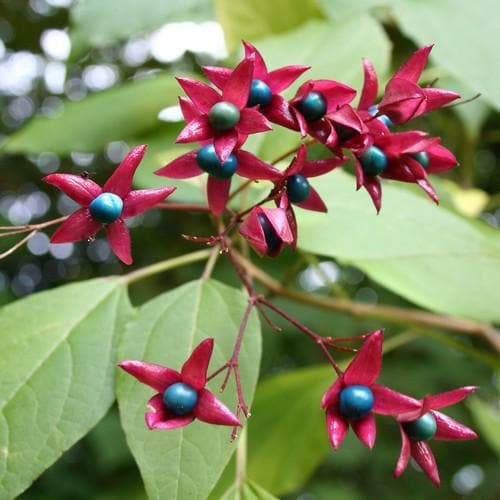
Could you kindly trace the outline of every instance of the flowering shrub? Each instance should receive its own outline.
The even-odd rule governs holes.
[[[376,383],[382,367],[383,330],[350,338],[323,337],[293,317],[257,289],[253,280],[263,283],[272,293],[281,287],[252,262],[247,252],[249,244],[259,256],[277,258],[286,246],[296,249],[301,227],[295,213],[298,209],[326,213],[328,205],[320,194],[321,180],[353,162],[357,189],[365,188],[378,214],[382,207],[382,186],[386,180],[416,184],[437,204],[439,199],[427,176],[457,167],[455,155],[425,131],[397,127],[450,103],[459,97],[456,92],[418,85],[432,46],[422,47],[406,60],[387,83],[382,97],[377,103],[378,85],[376,72],[369,60],[363,60],[364,80],[358,104],[353,104],[357,91],[344,83],[326,79],[309,79],[300,85],[290,100],[283,93],[300,77],[307,74],[307,66],[288,66],[269,70],[258,49],[244,41],[245,57],[234,69],[211,66],[202,68],[211,85],[185,76],[177,79],[185,95],[178,98],[185,124],[176,141],[194,148],[155,170],[157,175],[169,179],[188,179],[206,174],[206,205],[164,203],[176,187],[132,190],[133,177],[145,153],[146,145],[134,147],[102,187],[86,176],[53,173],[42,180],[60,190],[82,207],[70,215],[34,226],[9,228],[16,234],[28,233],[27,237],[2,255],[9,255],[37,231],[62,222],[51,236],[53,244],[93,239],[98,231],[104,230],[111,249],[124,264],[132,264],[130,234],[124,221],[154,207],[210,213],[214,227],[208,235],[183,235],[187,241],[211,247],[98,284],[88,295],[90,316],[102,307],[91,295],[106,301],[105,315],[93,318],[94,329],[103,321],[120,335],[119,367],[137,380],[130,379],[123,373],[118,376],[118,392],[124,428],[140,465],[149,448],[142,445],[144,429],[137,430],[137,418],[142,419],[141,407],[149,406],[143,425],[147,432],[181,433],[180,429],[200,420],[199,435],[211,435],[216,425],[233,427],[225,438],[235,440],[239,429],[245,426],[257,374],[259,345],[246,342],[249,329],[255,330],[255,312],[276,331],[275,315],[297,329],[316,344],[337,377],[316,406],[325,410],[327,435],[333,448],[340,448],[350,426],[363,445],[373,449],[376,441],[375,415],[389,416],[400,429],[402,445],[393,476],[400,477],[412,457],[437,487],[441,481],[428,440],[474,440],[475,432],[437,410],[461,401],[477,387],[465,387],[420,399],[398,392],[396,380],[393,389]],[[185,303],[182,293],[164,297],[159,309],[176,304],[176,312],[167,315],[174,324],[192,321],[191,334],[177,351],[174,341],[171,352],[159,352],[141,337],[141,329],[165,329],[161,335],[171,335],[165,312],[145,311],[126,330],[119,320],[110,320],[123,300],[117,288],[173,266],[207,258],[208,262],[202,276],[200,292],[189,291],[210,310],[210,321],[218,325],[218,314],[224,314],[226,328],[237,312],[240,316],[238,326],[223,335],[235,338],[232,352],[218,351],[216,361],[211,360],[220,339],[204,335],[204,327],[188,315],[193,304]],[[297,134],[300,144],[269,163],[246,148],[251,134],[263,134],[279,126]],[[243,302],[238,292],[206,285],[219,254],[226,258],[247,294]],[[256,181],[267,187],[264,196],[237,211],[233,199],[244,196]],[[221,393],[234,381],[234,398],[222,402],[206,385],[222,374]],[[355,355],[345,370],[334,353],[342,350]],[[113,367],[103,364],[98,367],[103,378],[109,377]],[[63,331],[59,343],[73,349]],[[220,459],[223,467],[230,455],[231,449]],[[156,358],[165,359],[169,367],[155,363]],[[346,347],[346,343],[358,343],[357,347]],[[180,352],[189,357],[180,362]]]

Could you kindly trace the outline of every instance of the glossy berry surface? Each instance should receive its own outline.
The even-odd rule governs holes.
[[[93,200],[89,205],[89,209],[92,216],[95,220],[104,224],[112,223],[120,217],[123,207],[123,201],[119,196],[113,193],[102,193]]]
[[[209,112],[208,117],[209,121],[213,128],[221,131],[228,130],[237,125],[240,119],[240,110],[233,104],[226,101],[220,101],[212,106]]]
[[[274,228],[268,219],[263,213],[257,215],[257,217],[264,233],[265,239],[268,249],[268,255],[272,256],[276,255],[280,248],[282,243],[280,238],[276,232]]]
[[[238,164],[237,157],[232,153],[223,164],[217,156],[213,144],[209,144],[199,149],[196,158],[198,166],[203,170],[214,177],[224,179],[230,178],[236,171]]]
[[[198,400],[198,395],[196,391],[186,384],[178,382],[171,385],[166,389],[163,395],[163,402],[168,410],[175,415],[181,416],[190,413],[196,405]]]
[[[403,424],[403,428],[410,438],[417,441],[422,441],[431,439],[435,434],[437,429],[437,425],[436,420],[434,416],[431,412],[427,412],[418,419],[411,422],[407,422]]]
[[[264,82],[257,79],[253,79],[251,84],[248,102],[248,106],[255,106],[257,105],[266,106],[270,104],[272,99],[272,92],[269,86]]]
[[[384,114],[377,117],[377,119],[384,123],[389,129],[393,124],[389,117],[388,116]],[[378,110],[377,106],[371,106],[368,110],[371,116],[375,116],[377,114]]]
[[[317,120],[323,117],[326,113],[327,105],[325,100],[321,93],[315,92],[309,92],[297,105],[297,107],[307,121],[312,121]]]
[[[305,201],[309,196],[311,189],[310,183],[305,176],[298,174],[294,174],[287,177],[287,192],[288,198],[291,202],[295,203],[299,203]]]
[[[385,154],[382,150],[375,146],[371,146],[361,155],[360,160],[363,170],[365,174],[371,176],[375,176],[380,174],[387,168],[388,164],[387,156]]]
[[[424,151],[410,155],[419,163],[420,163],[423,168],[424,168],[428,167],[429,163],[429,158],[428,154]]]
[[[340,393],[339,398],[339,410],[342,416],[349,420],[358,420],[369,414],[372,409],[374,402],[374,397],[372,391],[368,387],[361,385],[353,385],[345,387]]]

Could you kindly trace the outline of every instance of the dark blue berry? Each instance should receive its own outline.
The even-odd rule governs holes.
[[[360,160],[363,170],[365,174],[371,176],[375,176],[380,174],[387,168],[388,164],[387,156],[385,154],[382,150],[375,146],[371,146],[361,155]]]
[[[431,439],[435,434],[437,429],[437,425],[436,420],[434,416],[431,412],[427,412],[418,419],[411,422],[407,422],[403,424],[403,428],[410,438],[417,441],[422,441]]]
[[[208,114],[209,121],[213,128],[221,131],[228,130],[237,125],[240,119],[240,110],[233,104],[226,101],[220,101],[212,106]]]
[[[429,158],[428,154],[424,151],[410,155],[424,168],[427,168],[429,164]]]
[[[224,163],[221,163],[215,151],[213,144],[209,144],[199,149],[196,157],[198,166],[203,170],[214,177],[224,179],[230,178],[236,171],[238,164],[236,156],[232,154],[228,157]]]
[[[198,395],[196,390],[186,384],[180,382],[170,385],[163,394],[163,402],[168,410],[175,415],[181,416],[190,413],[196,405],[198,400]]]
[[[305,201],[309,196],[311,189],[310,183],[305,176],[298,174],[294,174],[287,177],[286,183],[288,199],[294,203],[299,203]]]
[[[358,420],[369,414],[372,409],[374,402],[374,397],[370,388],[362,385],[352,385],[346,387],[340,392],[339,399],[339,410],[342,416],[349,420]]]
[[[279,251],[281,247],[282,241],[276,232],[274,228],[268,219],[263,213],[260,213],[256,216],[259,222],[264,233],[266,244],[268,248],[268,255],[275,256]]]
[[[123,201],[119,196],[113,193],[107,193],[107,192],[99,195],[90,203],[89,208],[91,214],[94,219],[104,224],[112,223],[120,217],[123,207]]]
[[[389,129],[393,124],[389,117],[384,114],[379,116],[378,115],[377,119],[384,123]],[[378,110],[377,106],[371,106],[368,110],[371,116],[375,116],[378,112]]]
[[[269,86],[264,82],[257,79],[253,79],[251,84],[249,96],[248,101],[248,106],[253,106],[257,105],[266,106],[270,104],[272,99],[272,92]]]
[[[312,121],[317,120],[321,118],[325,115],[327,107],[326,101],[322,94],[314,91],[308,93],[302,100],[297,103],[297,107],[307,121]]]

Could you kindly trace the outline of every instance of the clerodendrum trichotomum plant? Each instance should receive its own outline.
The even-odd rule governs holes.
[[[161,328],[168,337],[170,324],[153,312],[123,334],[138,348],[126,351],[118,360],[119,380],[124,381],[119,392],[122,417],[133,452],[143,458],[153,449],[141,445],[146,435],[131,436],[132,418],[144,418],[148,433],[171,433],[181,438],[185,426],[198,426],[200,438],[220,431],[213,426],[230,426],[226,441],[234,440],[250,415],[249,400],[242,378],[242,357],[252,356],[243,340],[255,311],[275,330],[280,330],[272,318],[277,316],[308,337],[320,349],[333,371],[331,384],[317,404],[326,413],[326,438],[334,449],[340,448],[350,427],[362,443],[370,449],[376,444],[376,415],[389,417],[401,433],[401,448],[393,474],[399,478],[412,458],[437,487],[441,483],[431,446],[432,441],[475,439],[476,433],[440,411],[459,402],[477,388],[469,386],[418,399],[398,392],[396,379],[391,388],[376,383],[382,368],[383,330],[355,337],[320,336],[255,289],[254,280],[265,284],[271,292],[280,286],[249,259],[247,243],[262,257],[278,258],[285,245],[295,249],[300,231],[296,211],[305,210],[327,212],[325,201],[311,183],[312,178],[334,175],[333,171],[353,161],[357,189],[365,188],[378,214],[382,207],[382,185],[385,179],[417,184],[436,204],[439,199],[427,176],[456,167],[454,154],[441,144],[441,139],[405,125],[412,119],[444,106],[460,96],[452,91],[418,85],[432,46],[419,48],[391,77],[379,102],[377,74],[369,60],[363,60],[364,82],[357,105],[352,104],[357,91],[342,82],[326,79],[305,81],[288,101],[282,93],[310,68],[303,66],[288,66],[270,70],[256,48],[244,41],[245,57],[235,68],[211,67],[202,68],[210,84],[180,76],[177,81],[185,94],[178,99],[186,123],[176,142],[192,145],[192,149],[155,171],[157,175],[169,179],[187,179],[206,174],[207,205],[184,205],[165,202],[175,187],[132,190],[133,177],[146,151],[146,144],[134,147],[102,187],[87,176],[53,173],[42,180],[66,194],[80,206],[73,214],[33,226],[9,228],[11,232],[29,234],[3,255],[8,255],[41,229],[60,223],[51,238],[53,244],[90,240],[102,229],[112,250],[123,263],[132,264],[131,242],[126,220],[154,207],[210,213],[213,226],[204,236],[182,235],[188,241],[210,247],[178,258],[179,264],[209,258],[201,280],[208,280],[218,256],[226,257],[247,295],[248,303],[234,330],[234,347],[231,354],[221,358],[217,335],[203,335],[190,345],[188,357],[182,361],[175,351],[156,353],[140,336],[145,328]],[[269,131],[278,126],[300,134],[301,144],[268,164],[245,147],[250,135]],[[246,194],[255,182],[268,187],[264,195],[236,212],[231,201]],[[219,376],[221,393],[234,382],[236,401],[223,403],[206,384]],[[180,293],[170,300],[181,322],[196,305],[184,302]],[[214,288],[211,321],[217,324],[219,311],[231,297],[217,302],[218,291]],[[154,265],[124,276],[126,282],[156,272]],[[355,353],[347,368],[333,356],[336,350]],[[62,337],[58,349],[66,345],[70,357],[73,346]],[[116,367],[112,365],[103,367],[102,378]],[[64,413],[64,408],[49,400],[55,411]],[[213,355],[226,360],[220,365],[211,360]],[[288,409],[276,408],[276,420]],[[45,425],[33,418],[25,425]],[[347,342],[358,343],[358,348],[346,347]],[[90,409],[83,406],[72,411],[86,412]],[[90,364],[84,373],[99,369]],[[100,289],[87,295],[107,293]],[[168,366],[154,362],[160,357]],[[95,351],[96,366],[101,353]],[[74,371],[84,369],[76,363]],[[112,315],[111,308],[102,318]],[[165,457],[173,450],[164,449]]]

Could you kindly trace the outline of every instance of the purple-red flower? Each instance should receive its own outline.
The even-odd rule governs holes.
[[[241,136],[267,131],[272,128],[268,120],[257,109],[248,107],[248,101],[253,71],[253,61],[245,58],[234,70],[222,86],[222,95],[205,83],[189,78],[177,78],[178,82],[186,93],[192,103],[196,113],[188,122],[177,138],[178,143],[213,141],[216,153],[221,162],[225,161],[236,146]]]
[[[131,191],[133,176],[145,153],[146,146],[142,145],[133,148],[102,187],[90,179],[78,175],[66,174],[49,174],[42,180],[54,186],[83,207],[69,216],[54,233],[51,239],[51,243],[64,243],[92,239],[99,230],[104,227],[109,245],[117,257],[126,264],[132,264],[130,234],[124,220],[137,215],[153,207],[172,193],[176,188],[172,187],[138,190]]]
[[[202,148],[186,153],[155,172],[158,175],[170,178],[182,179],[194,177],[205,173],[209,173],[207,184],[207,196],[209,207],[214,214],[219,215],[224,211],[229,195],[232,177],[235,173],[245,178],[259,180],[270,180],[275,181],[281,178],[281,172],[249,152],[239,149],[234,150],[225,162],[221,162],[216,155],[213,144],[205,144]]]
[[[343,106],[351,102],[354,98],[356,94],[355,90],[347,85],[333,80],[309,80],[299,87],[295,96],[290,102],[291,112],[295,117],[299,126],[299,130],[304,138],[309,133],[320,141],[328,146],[335,146],[337,142],[337,134],[333,126],[327,117],[337,111]]]
[[[399,477],[407,467],[410,457],[412,457],[436,486],[440,485],[439,472],[430,446],[427,440],[431,439],[448,441],[453,440],[462,440],[477,439],[477,435],[474,431],[437,410],[458,403],[478,388],[474,386],[468,386],[435,395],[427,396],[419,402],[421,406],[419,410],[400,415],[398,417],[402,442],[400,454],[394,473],[394,477]]]
[[[197,346],[183,365],[180,373],[168,367],[142,361],[127,360],[120,362],[118,366],[144,384],[148,385],[158,393],[149,400],[148,405],[151,411],[145,414],[146,423],[149,429],[173,429],[185,426],[197,419],[212,424],[232,426],[237,426],[241,425],[238,418],[219,400],[206,387],[207,371],[213,349],[214,342],[212,338],[207,338]]]
[[[293,244],[294,237],[288,221],[286,210],[282,207],[272,208],[254,207],[247,217],[241,224],[239,230],[240,233],[256,251],[261,256],[269,256],[274,257],[278,255],[286,244]]]
[[[384,96],[378,107],[379,113],[387,115],[394,123],[400,124],[425,113],[441,107],[460,97],[456,92],[430,87],[422,87],[418,85],[418,81],[424,68],[433,46],[429,45],[416,50],[410,57],[396,72],[386,85]]]
[[[357,188],[364,187],[368,192],[378,212],[381,207],[382,192],[380,178],[386,178],[406,182],[417,183],[437,204],[438,196],[427,178],[428,174],[440,172],[454,167],[458,164],[454,155],[448,149],[441,145],[439,138],[430,138],[426,133],[419,131],[402,132],[374,135],[372,144],[363,150],[355,151],[354,158]]]
[[[333,447],[338,448],[347,434],[350,425],[362,443],[371,449],[375,443],[376,431],[374,413],[385,415],[397,415],[419,410],[419,402],[405,395],[384,386],[375,383],[380,373],[382,361],[383,330],[378,330],[369,335],[361,348],[347,368],[344,374],[340,376],[325,393],[322,400],[321,407],[326,410],[326,421],[329,438]]]
[[[253,61],[253,71],[251,87],[247,106],[259,106],[259,111],[267,117],[270,121],[288,128],[297,129],[295,117],[290,113],[289,103],[279,94],[286,89],[301,75],[311,67],[307,66],[295,65],[282,67],[272,71],[268,71],[265,61],[259,51],[250,43],[243,41],[245,52],[245,60]],[[217,87],[222,89],[234,70],[222,67],[206,66],[203,71],[209,81]]]

